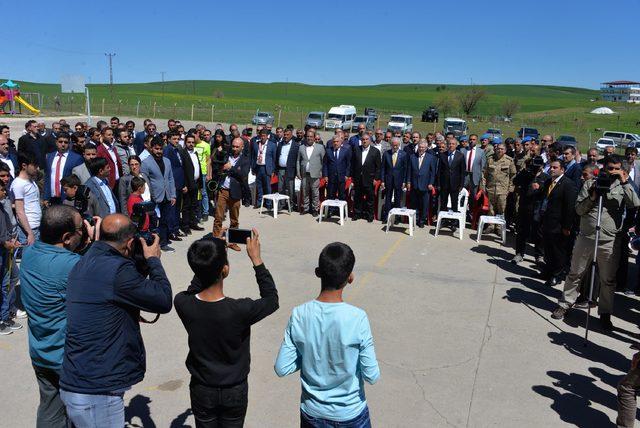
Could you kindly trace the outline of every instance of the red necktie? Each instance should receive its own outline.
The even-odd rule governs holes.
[[[469,173],[471,170],[472,159],[473,153],[473,149],[471,149],[470,151],[469,149],[469,154],[467,170]]]
[[[59,191],[61,190],[60,183],[60,177],[61,171],[60,171],[62,156],[64,156],[60,153],[58,153],[58,159],[56,164],[55,177],[55,185],[54,183],[55,195],[56,197],[60,197],[61,192]]]

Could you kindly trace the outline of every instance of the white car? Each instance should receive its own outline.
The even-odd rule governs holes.
[[[387,130],[393,132],[399,131],[403,133],[406,132],[413,132],[413,117],[409,115],[399,114],[395,115],[391,115],[387,126]]]
[[[613,139],[609,138],[600,138],[596,143],[596,147],[599,152],[602,153],[604,152],[606,147],[610,146],[617,147],[617,145]]]

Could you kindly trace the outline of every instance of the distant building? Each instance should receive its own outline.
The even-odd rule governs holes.
[[[611,82],[603,82],[600,89],[603,101],[621,102],[640,103],[640,82],[628,81],[613,81]]]

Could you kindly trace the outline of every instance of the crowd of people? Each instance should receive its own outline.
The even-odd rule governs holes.
[[[233,300],[223,295],[223,279],[229,275],[227,248],[240,251],[239,245],[223,242],[227,212],[231,229],[239,227],[241,207],[271,207],[272,200],[264,197],[275,192],[289,197],[294,210],[304,215],[318,216],[322,199],[347,200],[352,220],[386,221],[392,208],[414,208],[418,228],[425,228],[443,210],[458,211],[460,202],[469,207],[466,218],[474,227],[481,213],[502,218],[505,226],[488,225],[484,233],[498,233],[503,226],[515,234],[514,264],[522,264],[529,250],[547,287],[563,284],[563,293],[551,317],[562,320],[570,310],[597,304],[601,329],[611,331],[615,291],[636,294],[628,277],[630,249],[640,214],[640,168],[635,147],[627,148],[623,157],[608,149],[601,156],[594,147],[582,155],[575,146],[556,143],[551,136],[501,139],[490,134],[462,136],[437,133],[370,131],[362,123],[354,134],[338,129],[325,142],[316,128],[257,126],[257,132],[231,124],[227,133],[219,123],[211,131],[201,124],[187,130],[178,120],[168,120],[166,132],[158,132],[155,122],[147,118],[138,132],[133,121],[122,123],[115,117],[91,127],[80,121],[73,128],[62,119],[49,128],[31,119],[16,144],[7,126],[0,126],[0,238],[2,242],[2,296],[0,334],[10,334],[23,326],[16,319],[28,316],[31,357],[42,396],[37,418],[46,426],[62,426],[70,420],[77,426],[118,426],[123,416],[123,393],[143,377],[145,356],[139,326],[139,310],[161,313],[171,311],[171,287],[159,260],[161,252],[175,251],[170,244],[204,228],[203,224],[213,217],[212,234],[191,244],[187,257],[195,276],[188,290],[175,296],[175,307],[189,335],[187,366],[192,376],[191,399],[197,426],[242,426],[246,410],[250,326],[278,309],[278,296],[273,279],[261,260],[257,234],[246,243],[262,298]],[[364,311],[342,303],[342,289],[353,280],[354,253],[344,244],[332,243],[323,250],[316,273],[322,282],[319,298],[293,310],[275,366],[279,376],[302,371],[301,426],[321,426],[327,420],[368,427],[369,417],[361,381],[376,382],[379,374],[367,317]],[[620,391],[630,410],[640,385],[640,375],[629,376]],[[590,272],[597,237],[595,291],[591,290]],[[330,364],[332,354],[339,353],[342,373]],[[203,310],[206,303],[215,304],[216,311]],[[114,331],[104,327],[105,320],[111,320]],[[327,325],[337,333],[327,336]],[[212,325],[219,334],[211,338]]]

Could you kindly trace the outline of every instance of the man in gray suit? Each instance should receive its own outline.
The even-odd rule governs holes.
[[[315,216],[319,213],[319,188],[320,178],[322,178],[323,164],[325,153],[325,148],[323,144],[315,144],[315,132],[312,128],[306,131],[306,138],[303,145],[301,145],[299,150],[296,170],[298,178],[302,180],[302,189],[304,200],[304,207],[303,214],[308,212]]]
[[[640,166],[637,160],[637,149],[634,147],[627,147],[625,150],[625,156],[628,162],[630,171],[629,172],[629,178],[635,187],[636,192],[640,192]]]
[[[88,201],[88,206],[87,213],[91,216],[98,216],[103,218],[110,214],[118,213],[118,203],[117,199],[109,187],[107,181],[110,171],[110,167],[106,159],[102,157],[96,157],[89,162],[89,170],[91,174],[90,178],[85,183],[86,187],[90,190],[90,197]]]
[[[170,161],[163,156],[163,140],[159,137],[154,137],[150,144],[150,156],[143,160],[141,170],[144,175],[149,179],[150,190],[154,200],[159,210],[160,218],[158,224],[158,230],[160,238],[160,246],[163,251],[176,251],[169,245],[169,233],[168,224],[171,214],[171,207],[176,204],[175,184]]]
[[[478,190],[478,187],[482,179],[487,160],[483,149],[477,144],[478,136],[472,133],[469,137],[469,144],[467,148],[461,149],[461,153],[465,156],[465,163],[466,171],[464,187],[469,191],[470,197],[470,201],[473,201]]]
[[[72,173],[76,175],[80,180],[81,184],[85,184],[91,176],[88,167],[89,164],[92,159],[96,158],[97,154],[97,148],[92,145],[85,146],[83,151],[84,163],[73,168]]]

